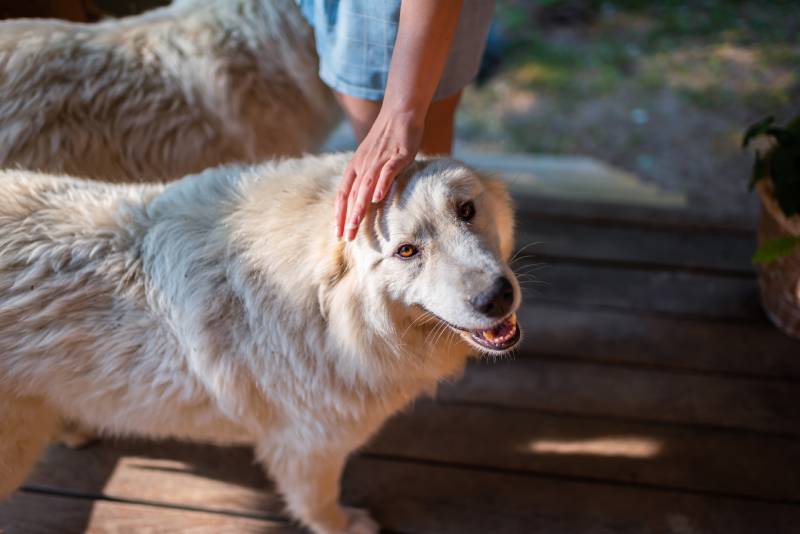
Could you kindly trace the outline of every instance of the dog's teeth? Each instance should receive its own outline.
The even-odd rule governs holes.
[[[499,349],[503,349],[506,344],[517,335],[517,322],[516,315],[514,314],[507,318],[504,322],[490,329],[476,331],[472,334],[484,341],[490,346]]]

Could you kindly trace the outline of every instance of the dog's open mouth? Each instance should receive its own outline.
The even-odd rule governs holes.
[[[469,335],[470,340],[483,348],[494,351],[506,351],[513,347],[519,342],[521,335],[520,329],[517,321],[516,314],[512,314],[498,324],[488,329],[482,330],[474,330],[466,331]]]
[[[438,319],[457,332],[473,345],[483,350],[494,353],[503,353],[515,347],[521,340],[521,330],[518,324],[516,314],[512,313],[501,321],[487,329],[468,329],[457,326],[434,315]]]

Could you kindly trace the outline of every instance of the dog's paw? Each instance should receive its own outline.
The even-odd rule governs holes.
[[[90,431],[82,428],[74,424],[67,424],[58,436],[58,442],[71,449],[78,449],[86,447],[93,444],[100,439],[99,437]]]
[[[345,508],[344,510],[348,518],[348,525],[343,534],[378,534],[380,530],[380,526],[378,524],[369,514],[368,510],[353,508]]]

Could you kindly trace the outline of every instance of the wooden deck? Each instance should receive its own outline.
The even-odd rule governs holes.
[[[512,359],[473,362],[461,381],[442,387],[436,400],[424,400],[389,422],[372,444],[351,459],[343,481],[345,503],[368,507],[389,533],[725,533],[800,533],[800,343],[785,338],[768,324],[758,304],[755,280],[749,261],[754,244],[749,224],[653,209],[603,207],[533,198],[521,200],[519,243],[537,242],[516,265],[523,273],[540,261],[547,264],[534,272],[546,284],[530,283],[521,317],[527,337],[524,350]],[[54,445],[23,489],[0,508],[0,528],[9,533],[130,532],[299,532],[283,513],[281,502],[252,460],[250,449],[181,444],[107,441],[77,452]]]

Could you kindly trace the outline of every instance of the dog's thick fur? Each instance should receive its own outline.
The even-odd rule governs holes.
[[[174,179],[221,163],[261,161],[273,156],[299,155],[316,149],[338,121],[339,111],[331,91],[319,78],[313,34],[293,0],[181,0],[169,6],[137,16],[91,24],[81,24],[52,20],[16,20],[0,22],[0,168],[20,168],[113,181],[145,181]]]
[[[337,242],[332,227],[335,192],[350,155],[342,154],[249,166],[221,167],[165,185],[114,185],[22,171],[0,171],[0,498],[17,488],[64,417],[106,434],[200,439],[221,442],[252,440],[257,456],[280,487],[293,514],[317,532],[372,532],[375,526],[365,514],[346,513],[338,505],[338,482],[345,459],[391,415],[442,378],[460,372],[471,349],[465,338],[443,322],[476,329],[489,327],[494,320],[477,314],[467,298],[501,275],[513,280],[517,309],[520,290],[507,264],[512,247],[512,211],[504,185],[450,160],[418,160],[396,181],[386,202],[371,210],[355,242]],[[473,198],[477,214],[469,224],[455,218],[458,203]],[[393,253],[404,242],[416,243],[421,252],[407,261]]]

